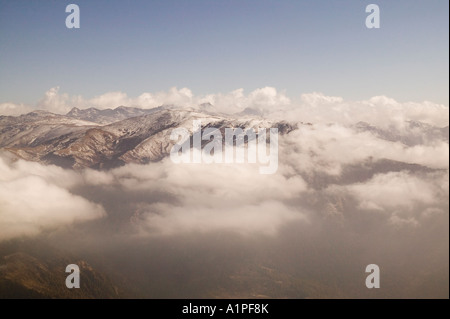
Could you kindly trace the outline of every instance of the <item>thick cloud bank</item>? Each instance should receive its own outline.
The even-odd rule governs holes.
[[[71,194],[66,188],[74,176],[70,173],[55,167],[44,167],[36,163],[29,163],[21,161],[14,163],[9,163],[4,159],[0,157],[0,241],[20,236],[35,235],[46,229],[52,229],[77,222],[86,221],[102,217],[105,213],[101,206],[90,202],[82,197]]]

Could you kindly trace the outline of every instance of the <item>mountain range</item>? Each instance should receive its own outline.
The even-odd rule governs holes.
[[[174,142],[170,140],[170,134],[174,128],[184,127],[192,133],[194,120],[201,120],[203,127],[215,127],[223,132],[224,128],[264,128],[277,127],[281,134],[286,134],[295,129],[296,125],[281,121],[256,120],[249,118],[239,119],[229,116],[186,109],[180,109],[173,106],[163,106],[148,110],[121,106],[115,109],[100,110],[92,108],[82,110],[74,108],[64,116],[43,111],[37,111],[16,117],[6,116],[0,116],[0,148],[7,150],[22,159],[56,165],[67,168],[110,168],[120,166],[126,163],[138,163],[142,164],[160,160],[169,154]]]
[[[224,128],[261,128],[277,127],[282,136],[297,128],[304,123],[290,123],[283,121],[271,121],[249,117],[227,115],[208,112],[206,105],[199,110],[181,108],[171,105],[165,105],[152,109],[144,109],[120,106],[114,109],[101,110],[94,108],[82,109],[74,108],[65,115],[61,115],[39,110],[20,116],[0,116],[0,148],[8,151],[23,159],[61,166],[67,168],[112,168],[128,163],[146,163],[160,160],[169,154],[171,147],[174,143],[170,139],[170,132],[175,128],[185,127],[191,134],[193,120],[202,120],[202,127],[215,127],[223,131]],[[353,127],[358,132],[369,132],[382,139],[400,142],[410,146],[436,139],[449,141],[449,127],[440,128],[424,123],[410,121],[406,123],[404,131],[381,129],[365,122],[356,123]]]

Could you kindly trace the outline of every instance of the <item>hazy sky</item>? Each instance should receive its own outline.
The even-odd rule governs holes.
[[[297,97],[301,94],[316,91],[356,100],[384,94],[400,101],[428,101],[449,105],[449,2],[445,0],[407,1],[358,0],[340,1],[199,0],[129,1],[98,0],[48,1],[0,1],[0,102],[36,103],[50,87],[60,86],[63,92],[88,98],[112,91],[126,92],[130,96],[137,96],[142,93],[166,90],[173,86],[190,88],[195,94],[225,93],[242,87],[246,92],[269,85],[286,91],[289,96]],[[65,6],[71,3],[79,4],[81,12],[81,29],[67,29]],[[381,12],[381,29],[367,29],[365,7],[371,3],[379,4]]]

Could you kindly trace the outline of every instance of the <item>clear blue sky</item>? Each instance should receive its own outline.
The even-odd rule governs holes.
[[[368,98],[377,95],[386,95],[401,101],[420,101],[427,100],[448,105],[449,65],[449,2],[445,0],[350,0],[346,1],[278,0],[143,0],[121,1],[108,0],[38,1],[0,1],[0,102],[35,103],[51,87],[60,86],[62,92],[89,98],[110,91],[122,91],[131,96],[168,89],[173,86],[191,88],[195,94],[226,92],[242,87],[248,92],[258,87],[271,86],[281,90],[285,89],[290,97],[314,91],[355,100]],[[367,29],[365,25],[365,6],[371,3],[379,4],[381,12],[381,29]],[[70,3],[78,4],[81,11],[81,29],[67,29],[65,7]]]

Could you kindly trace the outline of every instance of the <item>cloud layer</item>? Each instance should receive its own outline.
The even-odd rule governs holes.
[[[34,109],[41,109],[57,113],[65,114],[73,107],[84,108],[93,107],[101,109],[123,106],[137,107],[147,109],[153,108],[163,105],[175,105],[180,107],[201,108],[216,112],[231,114],[241,112],[269,117],[294,120],[315,123],[332,123],[351,124],[363,121],[382,127],[394,126],[400,128],[404,125],[405,121],[419,121],[442,127],[448,125],[449,119],[448,106],[441,105],[427,101],[421,102],[409,102],[401,103],[385,96],[378,96],[362,101],[347,101],[340,97],[329,96],[315,92],[302,95],[298,98],[294,99],[287,96],[286,92],[270,87],[260,88],[246,94],[242,88],[226,93],[219,93],[204,95],[196,95],[188,88],[179,89],[174,87],[168,90],[154,93],[146,92],[136,97],[129,97],[126,93],[118,91],[110,92],[88,99],[81,96],[71,96],[66,93],[60,93],[59,87],[54,87],[45,92],[44,97],[33,106],[29,105],[10,103],[0,103],[0,115],[17,115],[32,111]]]

